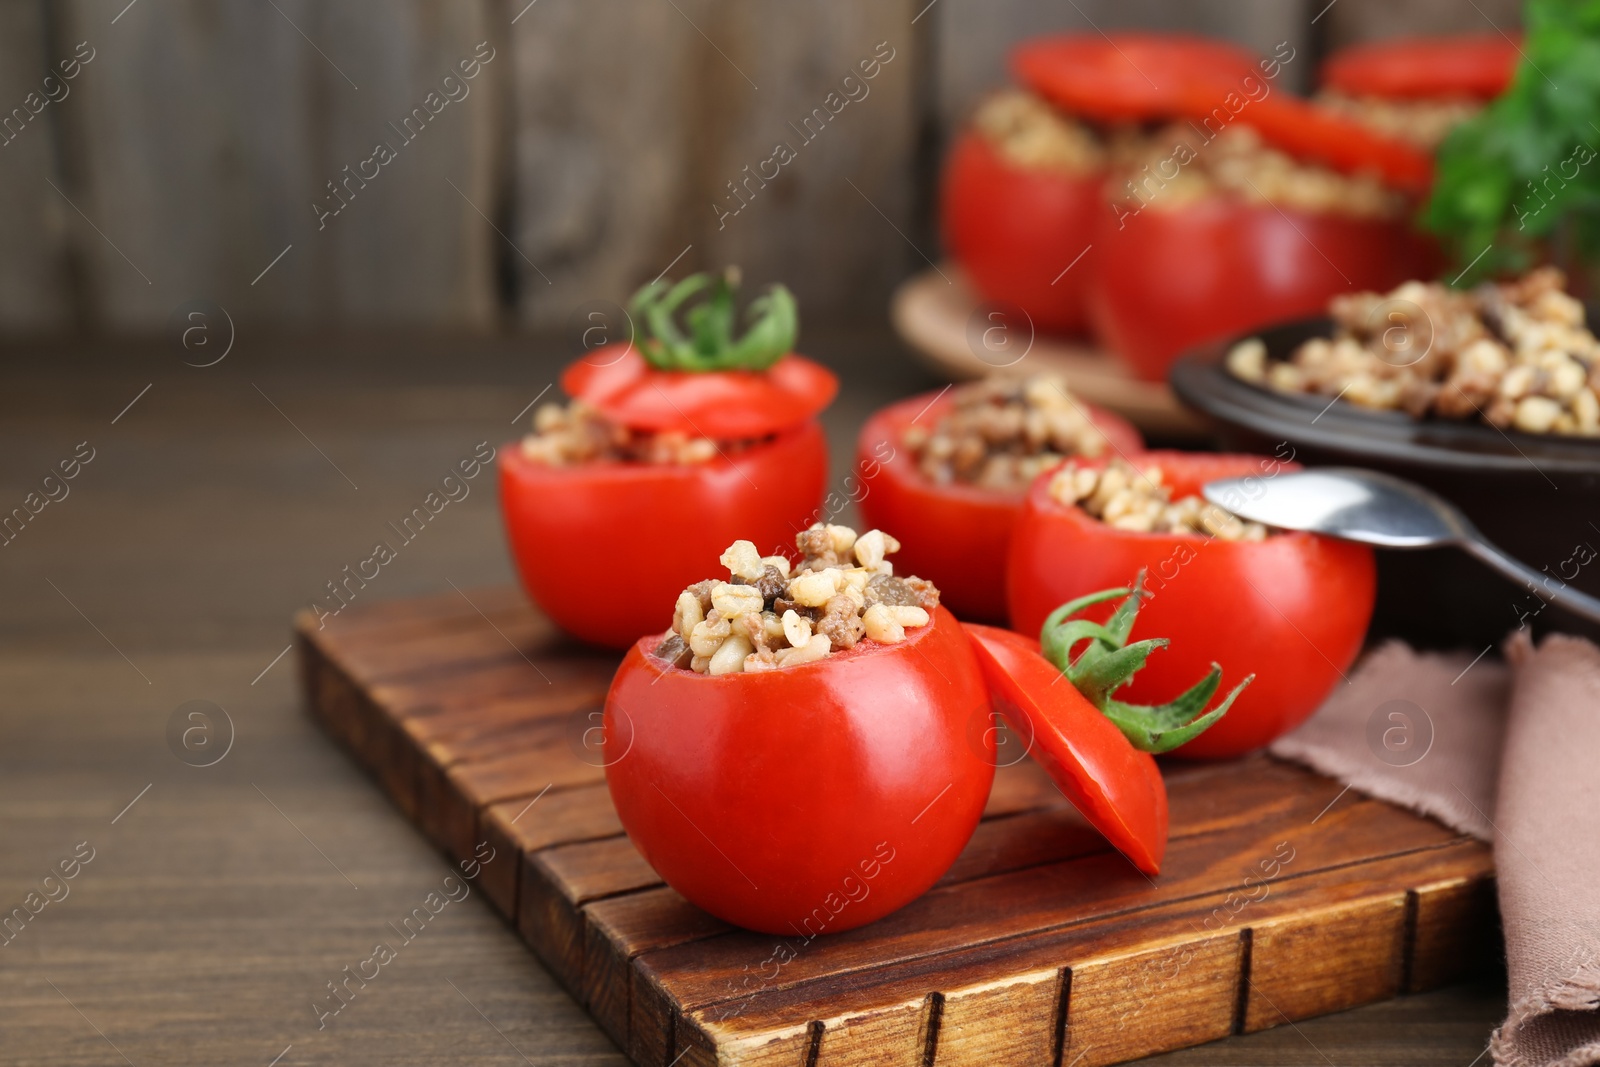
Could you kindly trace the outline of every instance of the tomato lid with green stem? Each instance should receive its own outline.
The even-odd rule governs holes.
[[[1142,570],[1133,588],[1109,589],[1062,604],[1045,622],[1038,642],[1011,631],[965,623],[998,711],[1073,804],[1132,863],[1147,874],[1158,874],[1166,843],[1168,821],[1166,789],[1151,754],[1166,752],[1192,739],[1222,717],[1254,675],[1242,680],[1214,709],[1205,710],[1221,681],[1220,665],[1181,696],[1163,705],[1139,706],[1116,700],[1114,695],[1142,666],[1151,653],[1169,644],[1163,637],[1128,642],[1142,598],[1147,597]],[[1103,624],[1077,617],[1085,608],[1125,597]],[[1087,640],[1076,657],[1072,649]]]
[[[775,285],[744,308],[745,329],[740,333],[735,297],[739,284],[738,268],[729,268],[718,275],[696,274],[676,283],[659,279],[639,289],[627,308],[634,335],[629,342],[596,349],[568,367],[561,378],[564,390],[618,424],[646,432],[676,432],[722,440],[758,438],[806,423],[828,405],[838,390],[833,372],[792,352],[799,331],[796,300],[783,285]]]

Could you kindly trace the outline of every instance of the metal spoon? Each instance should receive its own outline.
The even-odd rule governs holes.
[[[1244,519],[1287,530],[1302,530],[1383,547],[1409,549],[1454,545],[1516,582],[1524,584],[1534,595],[1592,621],[1600,622],[1600,600],[1570,587],[1555,576],[1535,569],[1512,557],[1488,541],[1459,509],[1431,492],[1399,478],[1359,468],[1321,468],[1272,476],[1220,479],[1203,486],[1205,499]]]

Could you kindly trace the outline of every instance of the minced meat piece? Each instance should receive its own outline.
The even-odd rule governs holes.
[[[808,618],[815,622],[821,615],[821,609],[802,605],[795,601],[779,596],[774,599],[772,609],[781,618],[787,611],[794,611],[800,616]]]
[[[905,579],[891,575],[874,575],[868,582],[864,592],[868,606],[879,603],[895,606],[924,606],[920,594]]]
[[[833,538],[826,527],[819,524],[797,534],[796,543],[804,558],[802,566],[817,569],[828,566],[838,566],[839,558],[834,548]]]
[[[695,597],[699,602],[702,615],[708,614],[712,611],[711,590],[716,583],[707,579],[687,587],[686,591]]]
[[[904,579],[906,584],[918,597],[916,605],[931,613],[939,605],[940,599],[940,594],[937,588],[931,581],[913,576]]]
[[[686,640],[676,632],[669,634],[653,651],[653,655],[680,668],[688,668],[693,655]]]
[[[816,631],[827,636],[833,649],[843,650],[853,647],[864,633],[864,625],[861,620],[860,609],[855,600],[844,594],[833,596],[826,604],[822,620],[815,626]]]
[[[746,583],[755,586],[766,603],[772,603],[787,587],[788,577],[773,564],[765,564],[761,577],[752,582]],[[742,582],[745,580],[736,578],[736,581]]]

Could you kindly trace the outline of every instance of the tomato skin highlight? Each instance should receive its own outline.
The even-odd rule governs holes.
[[[757,673],[707,676],[669,667],[648,654],[661,636],[642,639],[627,653],[608,694],[604,716],[608,788],[629,837],[664,880],[694,904],[735,926],[791,937],[848,930],[878,918],[915,899],[943,875],[968,841],[986,805],[995,770],[988,697],[973,649],[953,615],[938,607],[929,626],[908,632],[907,642],[885,647],[867,642],[809,664]]]
[[[1104,170],[1078,176],[1044,168],[1018,166],[1006,161],[987,138],[972,130],[959,135],[945,163],[941,203],[941,222],[946,244],[980,294],[988,301],[1011,303],[1023,308],[1039,331],[1080,334],[1087,326],[1086,285],[1095,263],[1092,251],[1079,263],[1072,261],[1091,244],[1096,222],[1108,210],[1103,195]]]
[[[1139,750],[1040,653],[1038,641],[1010,631],[973,624],[963,624],[973,642],[997,710],[1072,803],[1134,866],[1150,875],[1158,874],[1168,838],[1168,797],[1154,757]]]
[[[1255,673],[1255,679],[1217,723],[1172,754],[1192,758],[1230,757],[1259,749],[1300,724],[1317,709],[1360,652],[1374,603],[1376,581],[1374,557],[1370,547],[1297,532],[1272,534],[1262,542],[1226,541],[1196,534],[1135,532],[1113,529],[1075,507],[1065,507],[1049,496],[1047,472],[1031,488],[1011,545],[1008,585],[1013,630],[1036,634],[1050,611],[1071,598],[1104,588],[1131,584],[1140,568],[1146,568],[1150,596],[1141,609],[1131,638],[1167,637],[1171,646],[1152,653],[1146,665],[1117,696],[1132,703],[1157,703],[1173,699],[1219,662],[1225,684]],[[1147,453],[1140,462],[1159,466],[1175,498],[1197,493],[1207,481],[1297,469],[1296,465],[1256,456],[1155,452]],[[1090,610],[1087,616],[1102,620],[1109,610]]]
[[[858,439],[858,472],[865,494],[858,501],[865,527],[895,532],[902,546],[894,559],[897,572],[929,579],[941,590],[941,602],[962,619],[1000,623],[1006,619],[1005,568],[1011,531],[1021,514],[1024,494],[1009,494],[962,484],[938,485],[922,475],[902,440],[912,422],[931,427],[953,404],[930,392],[909,398],[880,410],[865,423]],[[1084,403],[1085,410],[1110,441],[1109,454],[1131,456],[1143,451],[1143,438],[1129,422],[1112,413]]]
[[[1097,334],[1145,380],[1161,381],[1176,358],[1201,343],[1272,323],[1323,313],[1333,295],[1364,290],[1387,291],[1412,277],[1426,277],[1434,252],[1403,220],[1377,220],[1308,213],[1213,197],[1173,209],[1156,202],[1121,220],[1109,215],[1098,234],[1099,266],[1090,285],[1090,312]]]
[[[639,431],[672,431],[724,441],[759,438],[806,423],[823,410],[837,394],[837,377],[824,366],[791,352],[765,370],[679,371],[653,368],[631,343],[601,347],[568,366],[561,378],[563,391],[597,409],[611,421]]]
[[[706,577],[708,567],[735,539],[753,539],[764,554],[793,549],[794,535],[813,521],[827,478],[827,443],[819,423],[812,421],[785,432],[769,442],[701,464],[669,465],[606,462],[555,467],[523,458],[518,441],[505,444],[499,454],[501,504],[508,540],[525,591],[560,626],[584,641],[624,649],[643,634],[660,632],[670,624],[674,602],[683,588]]]
[[[1508,89],[1520,59],[1520,34],[1509,38],[1496,32],[1430,37],[1392,38],[1348,47],[1332,54],[1323,65],[1321,79],[1324,87],[1352,96],[1370,96],[1394,99],[1417,99],[1463,97],[1489,100]]]

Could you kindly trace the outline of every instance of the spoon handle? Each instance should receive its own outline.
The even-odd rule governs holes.
[[[1589,621],[1600,622],[1600,599],[1573,588],[1554,575],[1537,570],[1510,556],[1479,535],[1462,540],[1461,545],[1467,552],[1509,578],[1527,587],[1529,591],[1542,602],[1552,603]]]

